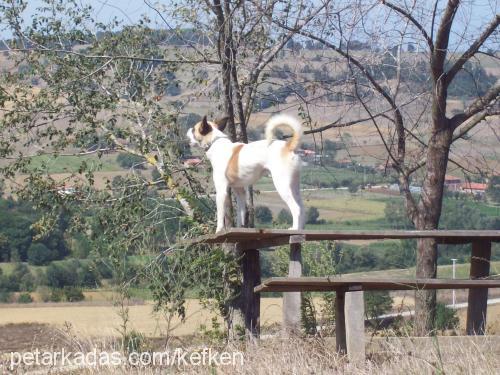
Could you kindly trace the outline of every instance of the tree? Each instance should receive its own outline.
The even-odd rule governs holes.
[[[448,0],[445,5],[435,1],[434,7],[428,8],[426,3],[409,7],[382,0],[379,5],[361,4],[332,11],[335,17],[326,16],[319,22],[295,31],[300,35],[320,43],[344,58],[351,76],[353,92],[360,109],[366,113],[367,117],[352,121],[335,120],[330,124],[305,132],[314,133],[333,128],[340,128],[367,121],[373,126],[386,150],[388,162],[398,175],[400,189],[404,199],[407,214],[417,229],[430,230],[438,228],[442,207],[445,176],[449,162],[464,167],[450,153],[452,143],[464,140],[469,132],[488,119],[499,114],[497,102],[500,91],[500,85],[496,83],[482,90],[483,94],[468,102],[464,109],[450,115],[447,110],[447,101],[450,88],[457,82],[457,78],[471,60],[485,48],[500,24],[500,16],[495,14],[489,22],[484,23],[481,32],[472,32],[455,17],[462,9],[473,5],[454,0]],[[353,39],[358,33],[350,18],[369,19],[377,11],[387,12],[387,16],[404,22],[408,31],[393,34],[395,24],[391,22],[373,22],[374,28],[367,33],[379,38],[385,34],[387,45],[396,46],[383,52],[391,54],[396,73],[393,80],[374,76],[369,67],[374,59],[381,58],[369,53],[361,56],[351,52],[344,41]],[[399,73],[405,62],[400,48],[408,39],[415,40],[409,35],[419,35],[419,47],[426,50],[424,63],[430,72],[428,85],[421,85],[421,92],[411,83],[405,83],[405,76]],[[433,330],[436,310],[436,291],[418,291],[416,295],[416,305],[415,334],[423,335]],[[435,278],[437,271],[437,242],[431,239],[420,239],[418,245],[416,275],[423,278]],[[426,129],[424,137],[415,131],[415,123],[403,110],[408,102],[408,94],[410,98],[425,96],[430,106],[423,105],[419,110],[423,115],[416,125]],[[449,53],[450,36],[459,28],[464,36],[459,42],[463,52],[456,54]],[[417,174],[422,182],[422,191],[417,199],[410,190],[410,182]],[[273,22],[286,30],[294,29],[277,18],[269,17]],[[419,54],[411,54],[415,65],[423,63]],[[419,149],[418,158],[413,158],[416,152],[406,153],[410,146]],[[386,125],[392,130],[385,134],[381,128]]]
[[[267,224],[272,222],[273,218],[271,210],[266,206],[256,206],[255,211],[255,217],[257,222],[263,224]]]
[[[28,261],[30,264],[39,266],[48,264],[51,261],[55,259],[54,252],[42,243],[32,243],[28,250]]]
[[[291,213],[286,209],[281,209],[279,213],[278,212],[277,220],[276,218],[278,224],[282,224],[291,225],[293,220],[292,219]]]
[[[140,156],[131,154],[124,153],[120,153],[117,157],[117,161],[120,166],[125,169],[133,168],[140,169],[145,169],[144,165],[146,162],[144,158]]]
[[[306,223],[309,224],[316,224],[318,223],[319,215],[320,217],[319,210],[315,207],[309,207],[306,212]]]
[[[500,176],[494,176],[490,179],[486,192],[488,195],[495,203],[500,204]]]
[[[391,310],[393,301],[388,291],[372,291],[368,292],[365,292],[364,296],[365,312],[366,317],[371,320],[389,312]]]

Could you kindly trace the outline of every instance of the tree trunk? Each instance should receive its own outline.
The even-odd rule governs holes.
[[[445,175],[447,167],[449,151],[453,133],[444,123],[441,129],[434,131],[429,141],[428,147],[426,169],[421,198],[418,207],[418,215],[415,221],[416,230],[434,230],[438,228],[442,205]],[[431,290],[416,291],[415,302],[415,335],[422,337],[431,333],[434,329],[436,302],[436,290]],[[433,239],[420,239],[417,243],[417,254],[416,277],[421,278],[435,278],[437,274],[437,242]],[[441,121],[448,121],[444,117]]]

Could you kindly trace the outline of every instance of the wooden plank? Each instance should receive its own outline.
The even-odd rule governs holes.
[[[407,230],[393,230],[371,231],[358,230],[348,231],[299,230],[266,229],[244,228],[231,228],[231,229],[200,237],[196,239],[187,241],[181,241],[179,245],[188,246],[198,244],[244,243],[254,242],[258,244],[260,248],[275,246],[278,244],[288,243],[290,236],[304,236],[304,241],[337,240],[359,240],[429,238],[434,238],[440,243],[456,244],[459,243],[468,243],[478,240],[482,240],[496,242],[500,242],[500,231],[490,230],[431,230],[427,231]]]
[[[336,348],[337,352],[345,354],[347,351],[346,333],[345,318],[345,292],[340,288],[336,290],[335,309],[335,328]]]
[[[283,327],[286,335],[299,334],[301,327],[301,295],[300,291],[293,291],[284,294],[283,301]],[[300,277],[302,273],[301,243],[295,243],[290,245],[289,266],[289,277],[294,278]]]
[[[467,335],[473,335],[477,334],[481,335],[485,333],[485,329],[487,309],[488,289],[486,288],[481,288],[469,291],[466,329]],[[472,249],[470,273],[470,279],[478,279],[488,277],[490,270],[491,248],[491,242],[487,241],[477,241],[472,243]]]
[[[345,293],[345,317],[346,343],[347,353],[349,361],[359,367],[364,367],[366,358],[365,351],[366,344],[365,335],[364,291],[358,291],[356,292],[349,292]]]
[[[500,279],[480,280],[448,279],[401,279],[379,278],[360,278],[336,276],[326,277],[276,278],[267,279],[253,290],[256,292],[277,292],[300,291],[331,291],[339,288],[343,288],[347,291],[364,290],[404,290],[427,289],[451,289],[500,288]]]

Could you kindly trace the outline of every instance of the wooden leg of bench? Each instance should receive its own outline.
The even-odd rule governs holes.
[[[349,362],[361,366],[365,363],[365,344],[366,346],[365,338],[364,323],[365,319],[364,308],[364,291],[356,291],[354,292],[346,292],[345,297],[345,317],[346,339],[346,345]]]
[[[296,334],[300,332],[301,324],[301,292],[285,292],[283,298],[283,318],[285,334]],[[294,243],[290,245],[289,277],[302,277],[301,243]]]
[[[486,325],[487,302],[488,296],[488,288],[480,288],[476,289],[469,289],[467,318],[466,329],[468,335],[484,334]],[[491,249],[491,242],[487,241],[477,241],[472,243],[472,251],[470,271],[470,279],[474,279],[483,278],[489,276],[490,269]]]
[[[259,256],[260,255],[258,250],[246,250],[242,259],[243,277],[242,294],[244,307],[245,329],[247,337],[258,337],[260,333],[260,293],[254,293],[254,287],[261,283]]]
[[[346,335],[345,316],[345,294],[344,290],[336,290],[335,309],[335,326],[336,346],[337,352],[345,354],[347,351]]]

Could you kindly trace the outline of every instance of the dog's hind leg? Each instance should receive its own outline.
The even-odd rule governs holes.
[[[234,187],[233,190],[236,198],[237,208],[237,227],[243,227],[245,224],[245,194],[245,189],[241,187]]]
[[[290,171],[279,170],[273,171],[272,169],[271,173],[274,184],[279,195],[287,205],[291,212],[293,220],[292,229],[299,230],[304,228],[304,212],[303,205],[300,193],[300,176],[298,170]]]

